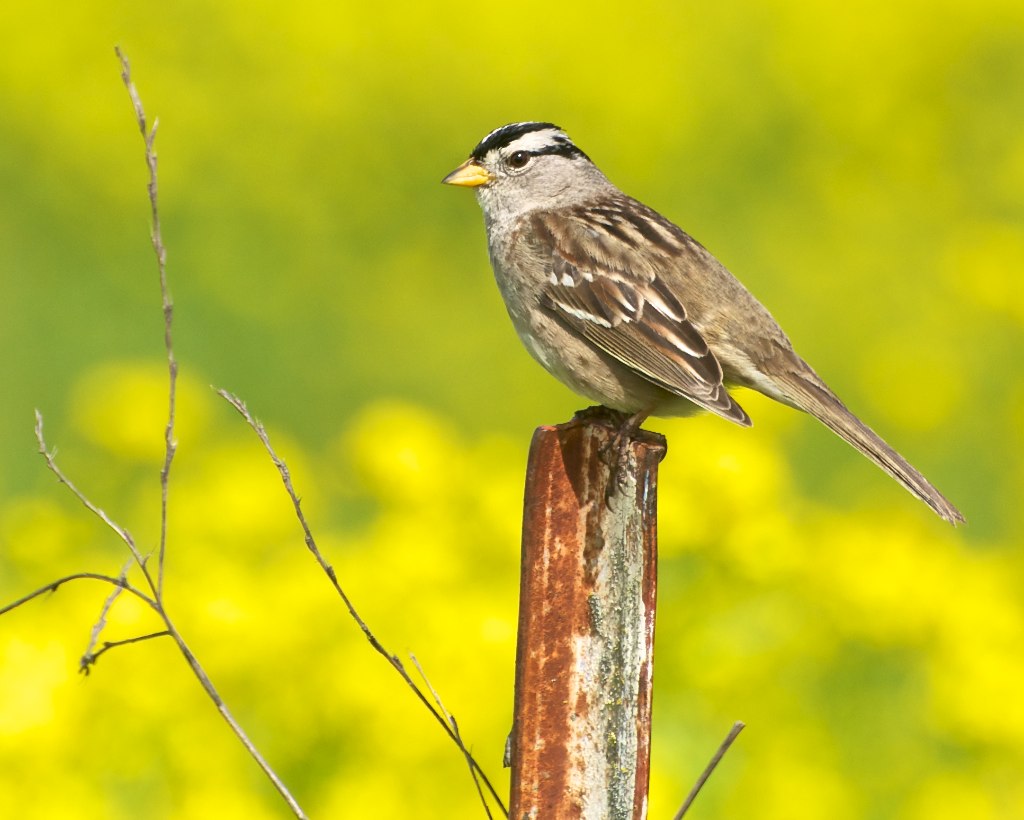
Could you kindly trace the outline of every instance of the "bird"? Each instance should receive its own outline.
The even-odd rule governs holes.
[[[966,521],[962,513],[901,455],[852,413],[799,354],[771,314],[706,248],[664,216],[618,189],[561,128],[547,121],[509,123],[488,133],[442,183],[473,189],[483,213],[491,265],[510,318],[526,349],[544,368],[574,392],[624,416],[620,435],[631,436],[649,416],[687,416],[704,410],[747,428],[751,419],[729,390],[746,387],[814,417],[868,458],[951,525]]]

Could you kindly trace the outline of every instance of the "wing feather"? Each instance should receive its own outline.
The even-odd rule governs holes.
[[[539,237],[542,255],[550,259],[541,305],[553,314],[561,323],[644,378],[670,392],[738,424],[750,425],[749,417],[725,389],[721,365],[696,327],[688,318],[686,308],[658,275],[651,256],[671,265],[672,252],[679,253],[688,238],[674,226],[653,226],[637,219],[627,208],[604,207],[559,213],[556,221],[548,214],[536,214],[532,218],[533,235]],[[658,236],[658,244],[652,244],[652,236]]]

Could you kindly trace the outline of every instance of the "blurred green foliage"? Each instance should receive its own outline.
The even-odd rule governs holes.
[[[758,294],[834,388],[959,504],[971,523],[954,532],[810,419],[746,395],[753,432],[710,419],[654,423],[671,441],[661,478],[661,565],[651,817],[670,816],[734,718],[750,724],[694,810],[694,817],[823,818],[1024,818],[1024,626],[1020,499],[1024,496],[1024,228],[1024,7],[1018,1],[630,3],[407,4],[184,2],[163,5],[62,1],[8,8],[0,38],[0,447],[0,603],[74,570],[118,571],[125,551],[45,473],[32,436],[32,407],[41,408],[64,470],[148,549],[156,543],[165,387],[157,278],[149,244],[141,146],[112,49],[125,48],[150,117],[158,114],[162,207],[182,375],[171,505],[168,597],[176,620],[242,723],[313,817],[482,817],[461,757],[351,623],[306,553],[276,473],[252,435],[206,385],[226,387],[246,399],[289,462],[320,543],[364,616],[393,652],[415,651],[480,760],[506,789],[500,760],[511,711],[522,471],[531,428],[566,419],[579,404],[520,350],[490,278],[480,217],[470,197],[437,184],[491,127],[522,118],[561,123],[617,183],[689,229]],[[285,808],[208,704],[170,643],[151,642],[109,653],[86,682],[74,670],[108,590],[81,583],[0,619],[0,815],[26,817],[281,817]],[[116,640],[155,628],[147,611],[121,599],[105,635]]]

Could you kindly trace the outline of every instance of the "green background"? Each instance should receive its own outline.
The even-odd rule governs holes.
[[[44,412],[48,442],[73,480],[148,550],[156,543],[166,384],[158,284],[151,250],[142,146],[112,48],[125,48],[149,116],[158,115],[162,213],[181,373],[168,559],[168,607],[236,715],[312,817],[483,817],[462,759],[393,672],[365,643],[307,554],[276,473],[251,433],[209,384],[245,398],[289,463],[318,540],[358,608],[391,651],[417,655],[485,769],[506,790],[500,759],[511,715],[522,475],[531,429],[567,419],[581,403],[530,361],[508,323],[488,267],[481,217],[471,195],[438,184],[488,130],[512,120],[547,119],[561,124],[615,182],[698,237],[771,308],[800,351],[848,403],[960,505],[970,523],[954,532],[813,420],[746,393],[753,431],[708,418],[650,423],[670,437],[661,477],[661,556],[651,817],[670,817],[734,719],[750,725],[692,811],[694,818],[1024,818],[1024,622],[1020,500],[1024,495],[1024,7],[1016,0],[945,2],[499,3],[366,4],[299,2],[28,3],[6,10],[0,47],[0,603],[76,570],[118,573],[126,550],[46,473],[32,434],[32,408]],[[278,817],[287,810],[225,727],[168,641],[111,651],[87,680],[75,673],[108,589],[83,582],[0,618],[0,814],[24,817]],[[147,611],[119,600],[104,636],[121,639],[157,628]]]

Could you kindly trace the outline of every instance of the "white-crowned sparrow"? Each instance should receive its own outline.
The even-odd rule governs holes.
[[[649,415],[688,415],[703,408],[745,427],[752,423],[726,387],[747,387],[816,417],[952,524],[964,520],[962,514],[908,462],[849,411],[795,350],[769,312],[701,245],[661,215],[618,190],[558,126],[543,122],[512,123],[490,133],[476,146],[469,159],[443,179],[443,183],[474,188],[483,211],[493,269],[513,324],[530,353],[552,374],[581,396],[632,416],[626,428],[631,432]]]

